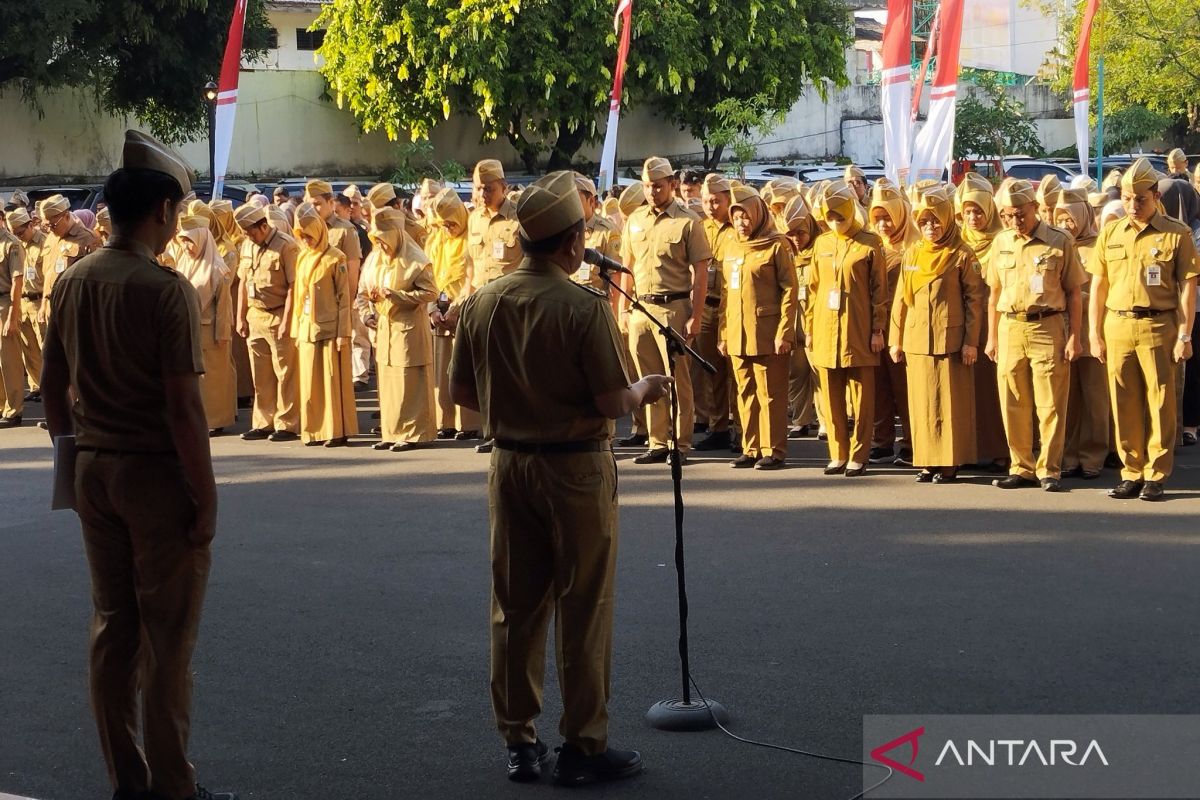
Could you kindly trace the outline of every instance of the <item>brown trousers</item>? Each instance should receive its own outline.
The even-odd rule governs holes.
[[[1087,471],[1100,471],[1110,450],[1111,426],[1111,414],[1106,367],[1095,358],[1084,357],[1076,360],[1072,365],[1067,416],[1067,430],[1063,464],[1064,471],[1080,466]]]
[[[697,352],[717,369],[716,373],[711,375],[692,362],[694,395],[697,412],[697,421],[707,423],[710,432],[726,432],[730,426],[731,399],[734,394],[731,372],[730,359],[718,352],[717,309],[706,305],[703,312],[701,329],[696,341]]]
[[[247,338],[251,359],[254,393],[252,427],[297,433],[299,428],[299,402],[297,352],[295,339],[286,336],[281,340],[276,338],[272,328],[278,324],[288,324],[275,313],[251,307],[247,311],[249,334]]]
[[[450,395],[448,371],[455,337],[435,334],[433,340],[433,350],[435,377],[435,412],[437,429],[455,429],[459,431],[481,431],[482,424],[479,412],[454,404]]]
[[[874,423],[872,446],[891,449],[898,444],[901,451],[912,451],[912,436],[909,415],[907,368],[905,363],[894,363],[886,353],[881,355],[881,362],[876,371]],[[895,420],[898,416],[901,422],[901,438],[897,440],[896,435]]]
[[[497,448],[492,452],[488,483],[491,529],[492,598],[491,603],[491,696],[498,729],[507,744],[532,743],[538,737],[533,723],[542,708],[546,637],[551,614],[555,617],[556,662],[564,707],[559,730],[564,739],[590,755],[607,749],[615,574],[618,537],[616,465],[611,452],[546,455],[522,454]]]
[[[26,375],[30,391],[35,392],[39,390],[42,365],[42,352],[44,344],[45,324],[37,322],[37,316],[41,306],[41,301],[21,298],[21,321],[19,337],[21,342]]]
[[[179,462],[174,455],[78,453],[76,475],[77,504],[92,581],[93,614],[90,649],[90,693],[102,751],[113,787],[135,792],[150,790],[170,800],[181,800],[194,794],[195,774],[186,754],[190,725],[192,682],[191,662],[211,560],[210,547],[193,545],[186,536],[194,517],[194,509]],[[137,745],[139,691],[140,695],[144,752]]]
[[[788,396],[791,424],[797,427],[817,425],[817,417],[815,392],[817,383],[815,371],[809,362],[802,334],[798,334],[796,345],[790,356]]]
[[[24,403],[25,369],[22,354],[21,339],[17,330],[10,336],[3,335],[2,325],[9,311],[9,301],[6,295],[0,297],[0,416],[7,417],[22,415]]]
[[[738,390],[739,417],[742,423],[742,438],[743,454],[754,457],[769,455],[779,459],[787,459],[788,425],[787,386],[789,367],[789,355],[769,355],[765,356],[732,356],[732,362]]]
[[[816,368],[820,384],[820,401],[822,405],[822,416],[827,429],[830,460],[834,462],[844,462],[851,461],[861,465],[868,464],[869,446],[874,424],[874,402],[876,366],[847,368]],[[848,423],[851,416],[854,420],[854,429],[850,430]]]

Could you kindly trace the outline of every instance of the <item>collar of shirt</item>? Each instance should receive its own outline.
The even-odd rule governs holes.
[[[128,238],[120,237],[114,235],[104,247],[108,249],[118,250],[128,252],[142,257],[152,262],[157,263],[157,258],[150,248],[140,241]]]
[[[485,218],[492,219],[516,219],[516,208],[514,203],[509,199],[505,199],[499,210],[493,211],[484,205],[483,210]]]
[[[569,274],[565,271],[557,264],[549,260],[528,255],[518,267],[518,271],[542,274],[547,274],[553,277],[561,278],[564,280],[569,280]]]
[[[687,216],[687,211],[677,198],[674,198],[664,209],[660,210],[652,206],[647,206],[656,220],[663,217],[679,218]]]

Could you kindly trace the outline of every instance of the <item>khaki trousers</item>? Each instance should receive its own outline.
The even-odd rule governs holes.
[[[1109,312],[1103,321],[1107,351],[1107,372],[1115,425],[1116,447],[1123,464],[1121,475],[1124,480],[1164,482],[1173,471],[1173,452],[1177,431],[1176,385],[1178,380],[1178,365],[1172,361],[1172,352],[1177,336],[1176,315],[1169,313],[1143,319],[1128,319]]]
[[[787,452],[788,417],[787,392],[789,361],[788,355],[770,355],[766,356],[731,356],[738,394],[739,417],[742,424],[742,454],[754,457],[769,455],[786,460]]]
[[[1096,358],[1082,357],[1072,364],[1067,416],[1067,431],[1063,462],[1064,471],[1080,466],[1087,471],[1101,471],[1109,450],[1111,427],[1111,418],[1107,370]]]
[[[21,298],[21,323],[19,336],[22,348],[22,356],[30,392],[39,392],[42,366],[42,352],[44,344],[45,324],[38,322],[37,318],[42,302]]]
[[[868,463],[869,448],[874,419],[873,411],[876,371],[877,367],[873,365],[864,367],[842,368],[817,368],[823,417],[827,430],[829,454],[831,462],[844,462],[851,461],[861,465]],[[849,430],[848,418],[852,416],[854,420],[854,430]]]
[[[627,334],[622,339],[624,347],[624,361],[630,381],[635,382],[640,379],[636,364],[629,346],[629,338]],[[635,411],[631,414],[632,424],[632,433],[637,435],[648,436],[646,416],[640,409]]]
[[[1011,458],[1010,474],[1028,478],[1060,478],[1066,431],[1066,412],[1069,394],[1071,365],[1064,358],[1066,336],[1066,316],[1060,314],[1026,323],[1003,315],[999,322],[997,345],[997,374],[1002,415]],[[1033,424],[1036,410],[1041,448],[1035,465],[1033,454]]]
[[[11,417],[23,414],[25,377],[25,368],[22,356],[22,345],[19,331],[14,330],[13,335],[9,336],[3,335],[3,322],[8,316],[11,300],[6,296],[0,296],[0,417]]]
[[[459,431],[480,431],[482,426],[479,412],[454,404],[451,398],[449,384],[449,366],[453,347],[454,337],[435,334],[433,338],[433,351],[435,378],[436,428],[440,430],[445,429],[455,429]]]
[[[79,452],[76,469],[77,505],[92,582],[93,613],[89,656],[90,694],[102,751],[113,787],[137,793],[148,790],[171,800],[181,800],[194,794],[195,773],[187,758],[192,692],[191,663],[211,561],[210,547],[192,545],[187,536],[195,510],[178,459],[172,454],[107,454]],[[139,693],[144,752],[137,743]]]
[[[629,320],[630,347],[639,375],[661,374],[670,375],[666,343],[652,323],[639,313],[634,313]],[[676,357],[675,364],[676,391],[678,398],[676,426],[679,449],[683,452],[691,451],[694,421],[694,402],[689,364],[685,358]],[[670,399],[667,395],[657,402],[646,406],[646,414],[650,449],[664,449],[668,447],[668,421],[670,410]],[[686,321],[691,317],[691,304],[686,298],[663,305],[645,302],[648,311],[682,335]]]
[[[909,415],[907,369],[905,363],[895,364],[887,354],[881,354],[881,364],[877,367],[876,380],[874,421],[872,446],[893,449],[898,443],[900,451],[912,451],[912,436]],[[901,438],[897,442],[895,420],[898,416],[901,423]]]
[[[696,350],[717,369],[716,373],[711,375],[699,367],[694,371],[693,380],[698,375],[703,376],[703,381],[694,385],[698,419],[708,424],[710,433],[727,431],[730,426],[731,399],[734,395],[734,387],[731,381],[730,359],[718,352],[717,309],[707,305],[703,312],[701,330],[696,342]]]
[[[278,324],[285,324],[277,313],[251,307],[247,311],[249,334],[247,341],[251,358],[254,392],[252,428],[298,433],[299,427],[299,401],[297,355],[296,341],[289,336],[278,341],[272,328]]]
[[[497,448],[492,452],[488,479],[491,531],[491,566],[492,570],[490,687],[497,727],[507,744],[532,743],[537,737],[534,722],[542,708],[546,637],[551,613],[555,618],[556,661],[564,709],[559,728],[563,738],[591,756],[607,748],[615,573],[618,538],[617,477],[612,452],[547,455],[522,454]]]

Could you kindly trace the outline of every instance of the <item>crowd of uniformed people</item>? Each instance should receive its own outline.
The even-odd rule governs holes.
[[[1060,490],[1063,477],[1098,478],[1106,465],[1122,470],[1114,497],[1161,498],[1177,444],[1193,445],[1200,416],[1200,365],[1191,362],[1198,268],[1190,229],[1179,220],[1196,194],[1181,153],[1171,153],[1171,175],[1160,175],[1144,160],[1095,181],[992,182],[971,172],[956,186],[925,180],[905,188],[881,178],[872,187],[853,164],[841,180],[807,185],[782,177],[756,189],[726,175],[675,170],[665,158],[648,158],[639,181],[602,199],[592,179],[576,174],[589,246],[629,267],[621,286],[695,345],[717,373],[671,357],[654,323],[608,286],[599,269],[582,263],[572,279],[606,295],[622,333],[631,374],[675,374],[678,412],[673,431],[680,452],[731,450],[733,468],[777,469],[785,466],[789,440],[815,434],[828,443],[827,475],[862,476],[871,464],[914,466],[918,482],[953,483],[964,465],[1007,474],[994,485]],[[521,193],[507,184],[501,163],[487,159],[474,166],[472,202],[427,178],[409,203],[389,183],[335,193],[327,181],[310,180],[299,203],[282,190],[235,208],[230,201],[185,198],[177,236],[160,259],[194,285],[201,305],[204,407],[213,436],[234,424],[239,402],[251,407],[251,427],[242,437],[337,447],[359,434],[356,398],[376,376],[379,402],[376,449],[410,450],[440,439],[478,440],[481,453],[490,450],[478,413],[452,402],[447,377],[459,309],[472,292],[515,269],[523,257],[514,207]],[[32,205],[19,190],[8,200],[0,237],[0,303],[3,428],[21,424],[24,402],[37,401],[43,336],[54,279],[112,233],[106,212],[72,211],[61,194]],[[632,433],[616,444],[645,448],[634,463],[662,463],[671,459],[669,401],[663,400],[635,415]]]

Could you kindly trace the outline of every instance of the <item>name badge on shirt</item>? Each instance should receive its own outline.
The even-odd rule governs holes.
[[[590,280],[591,274],[591,266],[585,263],[580,266],[575,275],[576,280],[582,282]]]
[[[902,266],[904,271],[918,271],[918,266],[914,264],[906,264]]]
[[[55,274],[62,274],[65,270],[67,266],[66,260],[64,257],[60,257],[55,264]]]
[[[29,281],[35,281],[37,277],[36,269],[32,267],[26,267],[24,274],[24,280],[28,282]]]
[[[247,283],[247,297],[250,299],[257,299],[257,290],[255,284],[253,280],[249,280]]]
[[[1146,286],[1155,287],[1162,285],[1162,273],[1161,266],[1155,264],[1147,267],[1145,273]]]
[[[1030,275],[1030,291],[1035,294],[1041,294],[1044,290],[1044,275],[1040,272],[1035,272]]]
[[[808,287],[803,285],[798,288],[798,299],[803,302],[807,300],[808,296]]]
[[[730,290],[740,290],[740,272],[743,261],[743,259],[739,258],[731,261],[731,271],[729,285]]]
[[[311,297],[306,297],[304,301],[302,312],[305,316],[311,315]]]
[[[493,259],[503,259],[506,254],[506,248],[504,242],[500,240],[493,241],[492,254]]]
[[[830,310],[839,310],[841,306],[841,300],[842,294],[839,289],[834,289],[829,291],[827,299],[827,305]]]

